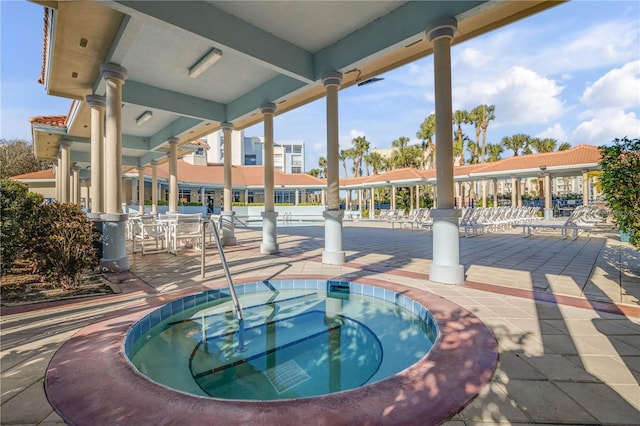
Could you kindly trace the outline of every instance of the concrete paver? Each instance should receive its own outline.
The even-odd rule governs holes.
[[[563,240],[551,233],[537,234],[525,239],[516,230],[461,239],[461,261],[467,273],[467,286],[447,286],[429,282],[427,274],[432,257],[431,235],[426,232],[392,229],[384,222],[345,222],[343,242],[347,257],[346,265],[325,265],[321,263],[324,230],[320,227],[280,227],[277,234],[282,253],[268,256],[259,253],[261,231],[257,229],[236,229],[239,246],[228,247],[226,253],[233,275],[236,279],[283,275],[308,275],[339,279],[354,279],[365,276],[419,288],[449,299],[477,315],[491,330],[499,344],[499,365],[491,381],[471,403],[445,424],[452,426],[466,424],[635,424],[640,417],[640,309],[640,269],[638,252],[605,229],[571,240]],[[131,255],[131,271],[143,284],[134,290],[132,282],[122,282],[123,295],[44,309],[15,312],[3,307],[0,335],[2,339],[0,376],[2,392],[0,424],[65,424],[46,400],[43,381],[48,361],[58,348],[76,331],[124,307],[145,308],[145,298],[162,295],[170,299],[175,292],[225,278],[214,249],[207,257],[206,278],[200,279],[199,254],[187,251],[175,256],[165,254]],[[536,288],[551,297],[550,301],[535,300]],[[605,301],[608,308],[604,310],[596,303]]]

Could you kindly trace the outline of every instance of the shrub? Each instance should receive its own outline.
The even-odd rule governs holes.
[[[622,139],[615,139],[612,146],[600,146],[601,159],[600,164],[602,168],[601,184],[605,200],[611,210],[612,215],[620,230],[630,235],[630,243],[639,248],[640,246],[640,138],[630,140],[626,137]]]
[[[43,204],[39,211],[38,226],[34,231],[30,246],[32,256],[37,272],[47,277],[54,284],[61,285],[64,289],[74,288],[81,283],[83,277],[89,270],[98,266],[99,261],[93,246],[94,240],[101,238],[94,230],[92,222],[91,223],[77,204]]]
[[[30,193],[26,184],[6,179],[0,179],[0,249],[1,263],[0,274],[6,273],[11,267],[15,261],[25,250],[36,220],[37,212],[44,199],[40,194]]]

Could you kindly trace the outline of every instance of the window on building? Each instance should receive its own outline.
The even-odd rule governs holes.
[[[302,151],[302,146],[300,145],[296,145],[294,146],[293,147],[293,153],[301,153]]]
[[[257,164],[257,160],[256,155],[245,155],[245,159],[244,164],[247,165],[255,165]]]
[[[302,168],[298,166],[293,166],[291,169],[291,173],[294,174],[301,174],[302,172]]]

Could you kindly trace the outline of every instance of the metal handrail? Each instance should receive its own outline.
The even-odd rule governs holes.
[[[220,238],[216,224],[213,221],[212,228],[221,262],[226,278],[239,324],[239,331],[238,335],[239,339],[239,343],[236,349],[237,352],[242,352],[246,350],[244,342],[244,321],[242,308],[237,297],[224,251]],[[203,279],[205,274],[204,272],[205,256],[204,244],[206,233],[206,228],[211,221],[205,220],[203,223],[202,231],[201,264],[201,272]]]

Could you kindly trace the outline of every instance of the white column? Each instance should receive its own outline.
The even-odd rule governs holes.
[[[517,192],[518,190],[517,185],[517,181],[514,175],[511,178],[511,206],[513,207],[517,207]]]
[[[80,205],[80,167],[76,165],[72,167],[72,183],[71,187],[72,189],[71,194],[71,198],[70,202],[76,204]]]
[[[101,261],[102,268],[112,272],[119,272],[129,270],[130,265],[125,246],[127,215],[122,213],[122,86],[127,77],[127,70],[119,65],[110,63],[99,66],[106,83],[106,109],[104,159],[104,201],[105,213],[100,216],[103,223],[103,257]]]
[[[416,185],[415,188],[415,200],[416,208],[420,208],[420,189],[419,185]]]
[[[170,213],[178,213],[178,188],[177,165],[177,145],[180,140],[176,137],[168,138],[169,147],[170,145],[169,160],[169,198],[168,205]]]
[[[61,177],[62,163],[62,154],[60,149],[56,153],[56,167],[55,174],[56,196],[56,201],[61,202],[62,196],[62,181]]]
[[[486,180],[482,180],[481,182],[482,202],[482,207],[486,208],[487,206],[487,182]]]
[[[68,203],[71,201],[70,198],[70,150],[71,142],[64,140],[60,142],[61,159],[60,182],[60,203]]]
[[[158,193],[157,170],[157,166],[158,162],[155,160],[151,160],[152,174],[152,184],[151,182],[152,195],[151,193],[152,201],[151,214],[156,215],[158,214]]]
[[[589,189],[590,180],[588,175],[588,171],[584,170],[582,172],[582,183],[583,201],[583,205],[586,205],[585,206],[589,204]]]
[[[370,195],[371,193],[370,199],[369,218],[372,219],[374,218],[375,214],[375,189],[376,188],[372,187],[370,189]]]
[[[396,208],[396,187],[394,186],[392,186],[391,194],[390,207],[393,210],[397,209]]]
[[[279,249],[277,241],[277,229],[276,225],[277,219],[277,214],[274,209],[274,155],[273,144],[274,140],[273,119],[276,109],[276,105],[271,103],[267,103],[260,106],[264,121],[264,198],[265,208],[262,213],[263,221],[263,242],[261,245],[261,253],[266,254],[278,253]]]
[[[237,244],[237,240],[235,236],[234,221],[234,214],[232,206],[233,196],[232,173],[232,139],[233,123],[222,123],[221,128],[223,132],[224,146],[224,173],[223,177],[224,181],[223,204],[223,208],[221,212],[222,228],[222,240],[223,246],[233,245]],[[246,194],[247,190],[245,190],[245,203],[246,201]]]
[[[138,196],[139,210],[140,214],[145,214],[145,206],[144,202],[145,196],[144,173],[144,167],[141,166],[137,167],[138,173]]]
[[[345,254],[343,250],[342,225],[344,212],[340,210],[339,179],[339,126],[338,103],[338,91],[342,82],[342,74],[338,72],[330,72],[323,77],[322,81],[326,91],[327,151],[327,208],[323,214],[325,221],[325,249],[323,253],[323,263],[341,265],[345,260]]]
[[[97,220],[104,209],[103,166],[104,134],[104,122],[106,101],[105,97],[96,95],[88,95],[85,99],[90,106],[91,110],[91,158],[90,162],[91,172],[91,189],[90,193],[91,203],[91,214],[88,216],[93,220]]]
[[[453,148],[451,75],[451,42],[457,29],[457,21],[453,18],[444,18],[427,31],[427,37],[434,45],[434,65],[436,132],[436,181],[438,204],[438,208],[432,210],[431,215],[434,219],[433,230],[433,261],[429,272],[431,281],[448,284],[464,284],[464,268],[459,263],[459,238],[458,219],[460,215],[460,209],[454,209]]]
[[[545,219],[549,219],[553,218],[552,194],[551,185],[551,177],[550,173],[544,173],[544,198],[545,202],[544,215]]]
[[[494,179],[492,180],[493,184],[493,206],[495,207],[499,207],[498,202],[498,184],[497,179]]]

